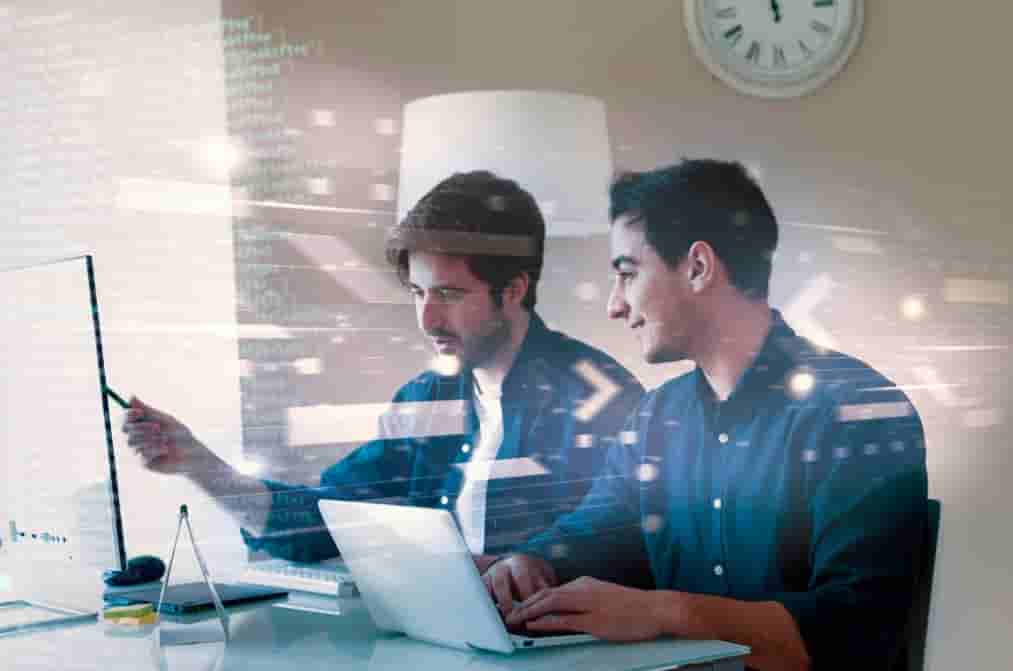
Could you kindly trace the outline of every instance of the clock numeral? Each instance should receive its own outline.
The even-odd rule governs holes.
[[[835,4],[835,0],[814,0],[813,6],[819,8],[833,7]]]
[[[724,37],[730,42],[733,47],[742,39],[744,31],[742,25],[736,25],[725,32]]]
[[[753,41],[750,45],[746,55],[746,58],[754,63],[758,62],[760,54],[760,43],[757,41]]]
[[[799,40],[798,44],[805,58],[810,58],[813,54],[812,50],[803,40]]]
[[[737,17],[737,11],[738,11],[736,7],[726,7],[728,8],[723,8],[716,11],[716,17],[722,19],[729,19]]]
[[[810,24],[811,28],[815,31],[824,34],[829,34],[831,31],[831,27],[823,22],[817,20],[813,20]]]
[[[787,62],[784,50],[780,45],[775,45],[773,48],[773,64],[775,68],[784,68],[787,66]]]

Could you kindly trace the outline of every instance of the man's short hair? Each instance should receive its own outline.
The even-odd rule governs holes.
[[[610,187],[610,217],[613,222],[624,214],[643,227],[646,240],[670,268],[674,267],[684,258],[695,241],[708,242],[729,272],[731,284],[750,299],[767,299],[772,257],[778,241],[778,226],[773,211],[759,186],[740,163],[715,160],[684,160],[679,163],[646,172],[631,172],[620,175]]]
[[[455,174],[441,182],[419,200],[391,232],[386,244],[386,259],[396,267],[402,283],[408,284],[408,262],[411,251],[424,251],[465,256],[470,272],[491,286],[494,299],[500,306],[502,291],[513,278],[523,273],[529,274],[529,286],[521,304],[531,310],[536,304],[536,286],[542,269],[545,237],[545,223],[539,208],[533,197],[513,181],[501,178],[487,170]]]

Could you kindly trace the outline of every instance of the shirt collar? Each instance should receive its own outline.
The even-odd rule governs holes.
[[[741,375],[732,392],[726,400],[719,403],[723,407],[734,407],[746,402],[750,402],[769,393],[772,388],[782,388],[787,372],[796,366],[800,349],[800,339],[791,327],[787,325],[779,311],[771,308],[771,325],[760,349],[753,361]],[[699,398],[709,404],[718,404],[714,393],[701,368],[698,365],[695,372],[697,391]]]

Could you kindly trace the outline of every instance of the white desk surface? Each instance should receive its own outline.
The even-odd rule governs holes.
[[[36,671],[92,669],[137,671],[142,669],[173,670],[287,670],[340,669],[370,671],[498,671],[528,670],[649,671],[684,666],[692,660],[706,662],[736,651],[739,646],[715,641],[688,641],[668,640],[622,645],[599,643],[524,651],[511,655],[459,651],[378,632],[359,599],[340,599],[340,613],[324,614],[270,605],[240,608],[231,613],[231,641],[227,647],[222,643],[162,647],[162,655],[153,654],[152,637],[125,637],[99,622],[0,637],[0,667],[6,670]],[[323,597],[300,595],[290,598],[291,604],[334,608],[335,600],[318,601]],[[185,626],[218,627],[216,619]],[[740,669],[740,656],[720,669]]]

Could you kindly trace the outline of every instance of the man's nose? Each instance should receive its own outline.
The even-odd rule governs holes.
[[[431,295],[426,295],[418,301],[418,316],[419,324],[423,331],[430,332],[444,326],[444,308],[442,304]]]
[[[610,293],[606,307],[608,317],[611,319],[622,319],[626,317],[629,310],[629,306],[626,302],[621,289],[616,283]]]

